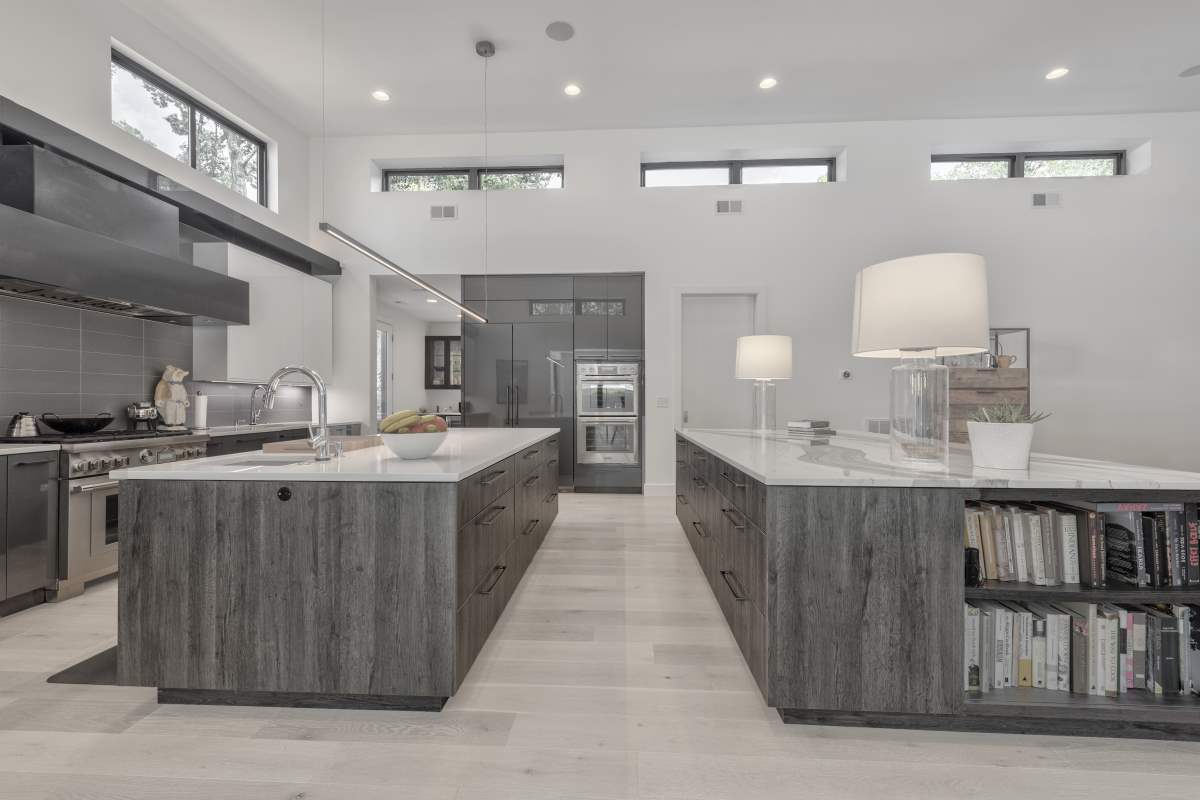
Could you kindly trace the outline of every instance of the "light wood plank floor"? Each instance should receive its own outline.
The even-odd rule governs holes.
[[[390,712],[156,706],[152,689],[47,685],[44,677],[107,647],[115,641],[116,583],[109,581],[64,604],[38,607],[0,620],[0,799],[289,798],[407,798],[514,800],[656,798],[667,800],[786,798],[1124,798],[1195,798],[1200,795],[1200,744],[784,726],[760,698],[673,515],[671,499],[563,494],[561,516],[459,694],[441,714]]]

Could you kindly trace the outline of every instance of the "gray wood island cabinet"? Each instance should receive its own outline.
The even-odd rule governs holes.
[[[1110,697],[1023,687],[970,692],[964,689],[964,602],[1199,604],[1200,586],[1143,588],[987,582],[980,586],[964,586],[964,523],[967,503],[1024,504],[1064,502],[1195,503],[1200,500],[1200,474],[1035,454],[1027,471],[975,470],[965,449],[955,450],[947,471],[912,471],[890,463],[887,437],[853,434],[812,441],[749,432],[684,429],[676,434],[676,513],[763,696],[786,722],[1161,738],[1200,738],[1200,697],[1185,691],[1162,695],[1142,689]]]
[[[557,429],[455,429],[432,459],[402,462],[381,446],[353,452],[325,464],[280,455],[244,454],[121,471],[119,625],[118,673],[122,684],[157,686],[160,702],[339,707],[439,709],[459,687],[557,515]]]

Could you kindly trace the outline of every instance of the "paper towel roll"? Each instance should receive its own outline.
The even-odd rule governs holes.
[[[193,403],[194,421],[193,428],[202,430],[208,428],[207,421],[207,412],[208,396],[197,393]]]

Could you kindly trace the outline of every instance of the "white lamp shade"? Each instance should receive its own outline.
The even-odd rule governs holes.
[[[792,337],[779,335],[752,335],[737,338],[736,363],[735,373],[737,379],[767,380],[790,379],[792,375]]]
[[[940,253],[907,257],[876,264],[860,271],[856,277],[851,354],[858,357],[899,358],[905,350],[933,350],[938,357],[986,352],[989,347],[989,327],[986,264],[982,256],[966,253]]]

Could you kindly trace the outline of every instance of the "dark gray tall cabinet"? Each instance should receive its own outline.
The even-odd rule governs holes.
[[[580,478],[598,470],[606,473],[599,485],[629,489],[641,487],[641,465],[619,467],[576,464],[575,364],[581,361],[643,362],[643,276],[639,274],[596,274],[588,275],[523,275],[463,276],[462,302],[487,317],[488,324],[463,321],[463,424],[467,427],[559,427],[558,473],[561,486],[580,485]]]
[[[54,451],[0,456],[0,466],[5,477],[0,483],[0,602],[12,599],[45,589],[52,576],[57,538],[58,506],[58,453]]]

